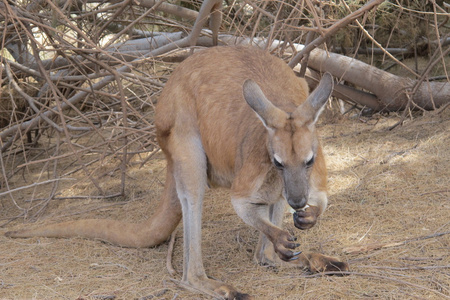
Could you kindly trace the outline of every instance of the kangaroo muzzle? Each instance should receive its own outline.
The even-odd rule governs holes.
[[[289,205],[296,211],[304,209],[308,202],[309,196],[309,177],[306,170],[302,168],[303,169],[297,170],[287,170],[283,172],[284,186],[285,197]]]
[[[306,206],[308,201],[307,197],[302,197],[300,198],[288,198],[287,201],[290,206],[296,211],[304,209]]]

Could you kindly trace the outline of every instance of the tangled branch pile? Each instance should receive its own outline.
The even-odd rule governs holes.
[[[402,109],[433,109],[448,103],[449,78],[446,66],[450,40],[448,5],[442,1],[370,1],[364,5],[364,1],[247,1],[153,1],[149,0],[25,1],[0,2],[1,49],[0,54],[0,137],[2,178],[0,195],[7,195],[15,203],[15,192],[43,183],[52,184],[51,192],[40,202],[24,207],[18,203],[19,216],[28,216],[32,210],[37,215],[49,200],[58,197],[60,182],[75,172],[84,172],[86,179],[96,187],[98,197],[124,195],[126,167],[137,156],[144,162],[157,152],[152,121],[153,105],[176,62],[182,60],[194,46],[211,46],[217,38],[220,44],[252,43],[269,49],[275,54],[284,58],[294,67],[299,60],[308,61],[310,69],[306,76],[317,78],[317,71],[330,71],[339,81],[334,95],[360,108],[368,107],[374,111],[390,111]],[[122,185],[113,191],[104,191],[99,181],[106,174],[116,174],[121,177]],[[15,181],[19,174],[32,178],[32,184]],[[202,30],[211,13],[210,30]],[[106,161],[114,161],[113,165],[105,169]],[[384,72],[393,70],[403,77]],[[318,46],[330,53],[317,49],[310,51]],[[343,70],[342,62],[349,66]],[[355,58],[370,63],[364,64]]]

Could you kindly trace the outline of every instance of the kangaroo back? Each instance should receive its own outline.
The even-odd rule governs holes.
[[[270,99],[274,105],[287,112],[293,112],[309,95],[307,82],[303,79],[296,77],[292,70],[281,60],[260,49],[249,47],[214,47],[199,52],[184,61],[171,76],[164,89],[156,107],[155,123],[157,130],[158,143],[165,152],[167,157],[171,157],[167,146],[171,132],[193,127],[198,131],[203,150],[206,154],[208,163],[207,171],[210,185],[230,187],[236,173],[243,164],[241,151],[256,151],[253,155],[261,157],[265,160],[269,159],[266,144],[266,130],[258,117],[244,99],[243,92],[243,86],[245,81],[250,78],[260,86],[265,96]]]

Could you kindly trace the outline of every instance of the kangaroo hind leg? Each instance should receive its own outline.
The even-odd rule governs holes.
[[[213,294],[226,299],[250,299],[248,295],[239,293],[231,286],[219,281],[213,280],[207,277],[202,260],[201,239],[202,208],[204,195],[207,184],[207,159],[198,133],[187,133],[184,125],[184,130],[182,135],[176,135],[177,130],[173,130],[173,135],[168,145],[168,151],[170,151],[172,161],[177,194],[181,203],[183,218],[184,252],[183,275],[183,282],[195,288],[208,294]]]

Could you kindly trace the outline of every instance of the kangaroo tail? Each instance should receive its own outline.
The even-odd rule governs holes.
[[[161,201],[153,216],[149,220],[136,224],[106,219],[91,219],[71,221],[60,223],[47,225],[33,229],[27,229],[15,231],[11,231],[4,233],[8,237],[18,238],[37,237],[35,236],[46,237],[66,238],[75,237],[83,237],[91,239],[97,239],[125,247],[144,248],[158,245],[169,239],[170,235],[176,228],[182,217],[181,205],[177,197],[174,180],[171,173],[170,175],[168,171],[165,187]]]
[[[142,248],[155,246],[167,240],[180,221],[168,223],[168,218],[165,219],[165,224],[157,223],[153,217],[151,220],[141,223],[136,224],[106,219],[90,219],[71,221],[47,225],[32,229],[26,229],[6,232],[5,236],[14,238],[41,237],[61,238],[82,237],[92,239],[97,239],[117,245],[125,247]]]

